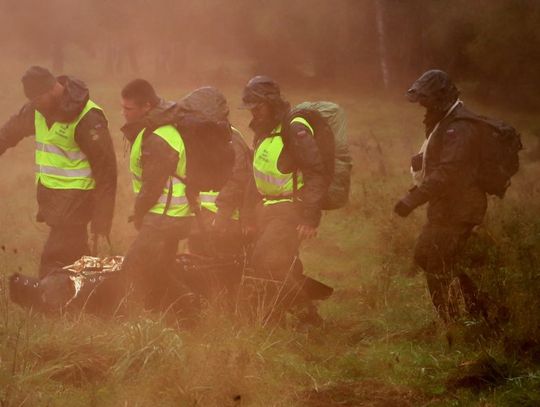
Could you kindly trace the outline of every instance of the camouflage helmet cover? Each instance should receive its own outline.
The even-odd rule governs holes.
[[[251,109],[261,103],[267,103],[274,104],[277,102],[282,102],[279,84],[269,77],[262,75],[258,75],[249,80],[245,87],[243,92],[241,108],[247,109]]]
[[[425,72],[411,85],[406,94],[407,99],[411,102],[420,104],[429,109],[445,110],[459,97],[459,91],[446,72],[434,69]]]

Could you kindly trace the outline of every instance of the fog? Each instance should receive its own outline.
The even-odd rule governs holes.
[[[144,76],[155,80],[202,83],[207,82],[220,83],[242,80],[251,74],[264,72],[281,80],[310,85],[328,84],[380,89],[403,87],[426,68],[439,67],[448,71],[457,80],[465,82],[481,97],[496,99],[516,99],[525,106],[537,105],[537,97],[528,89],[535,83],[540,62],[535,56],[540,40],[540,4],[534,1],[488,0],[441,2],[414,0],[340,0],[332,2],[321,0],[227,1],[149,0],[48,0],[0,0],[0,51],[3,56],[3,70],[10,72],[14,61],[28,64],[36,61],[48,66],[58,73],[66,71],[94,77],[123,77]]]

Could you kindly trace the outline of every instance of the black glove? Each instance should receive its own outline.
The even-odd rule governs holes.
[[[414,208],[412,208],[407,205],[402,201],[404,200],[400,200],[395,204],[394,208],[394,212],[401,217],[406,217],[411,213]]]

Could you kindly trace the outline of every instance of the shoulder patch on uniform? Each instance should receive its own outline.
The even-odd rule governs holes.
[[[96,141],[100,138],[99,129],[102,127],[100,126],[96,126],[90,130],[91,139],[92,141]]]
[[[451,128],[446,131],[446,137],[450,139],[452,139],[456,137],[457,135],[457,133],[455,129],[453,128]]]

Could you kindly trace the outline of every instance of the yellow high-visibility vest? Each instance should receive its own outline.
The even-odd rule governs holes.
[[[93,109],[101,110],[100,106],[89,100],[77,118],[68,123],[54,122],[49,129],[45,117],[36,109],[34,120],[36,136],[36,151],[35,155],[36,169],[36,181],[48,188],[55,189],[68,189],[91,190],[95,188],[95,183],[89,161],[86,156],[80,149],[75,140],[76,127],[89,111]]]
[[[153,131],[153,133],[168,143],[178,154],[178,163],[174,176],[170,176],[157,203],[150,210],[151,213],[162,214],[165,212],[166,205],[169,195],[169,187],[172,183],[172,190],[170,200],[170,204],[165,214],[166,216],[177,217],[193,216],[185,192],[186,187],[182,180],[186,175],[186,157],[184,143],[178,130],[173,125],[165,125]],[[137,136],[131,148],[130,161],[130,170],[132,174],[132,185],[135,193],[139,193],[142,186],[142,167],[140,162],[142,154],[142,141],[145,130],[144,128]]]
[[[256,149],[253,162],[253,169],[256,185],[259,192],[263,197],[264,204],[269,205],[282,202],[289,202],[293,201],[293,172],[287,173],[282,173],[278,167],[278,161],[284,146],[282,135],[282,126],[278,125],[272,132],[271,135],[263,140]],[[291,120],[291,123],[300,123],[306,126],[313,133],[313,129],[306,119],[300,117],[296,117]],[[298,172],[297,179],[297,188],[299,189],[304,185],[302,174]]]

